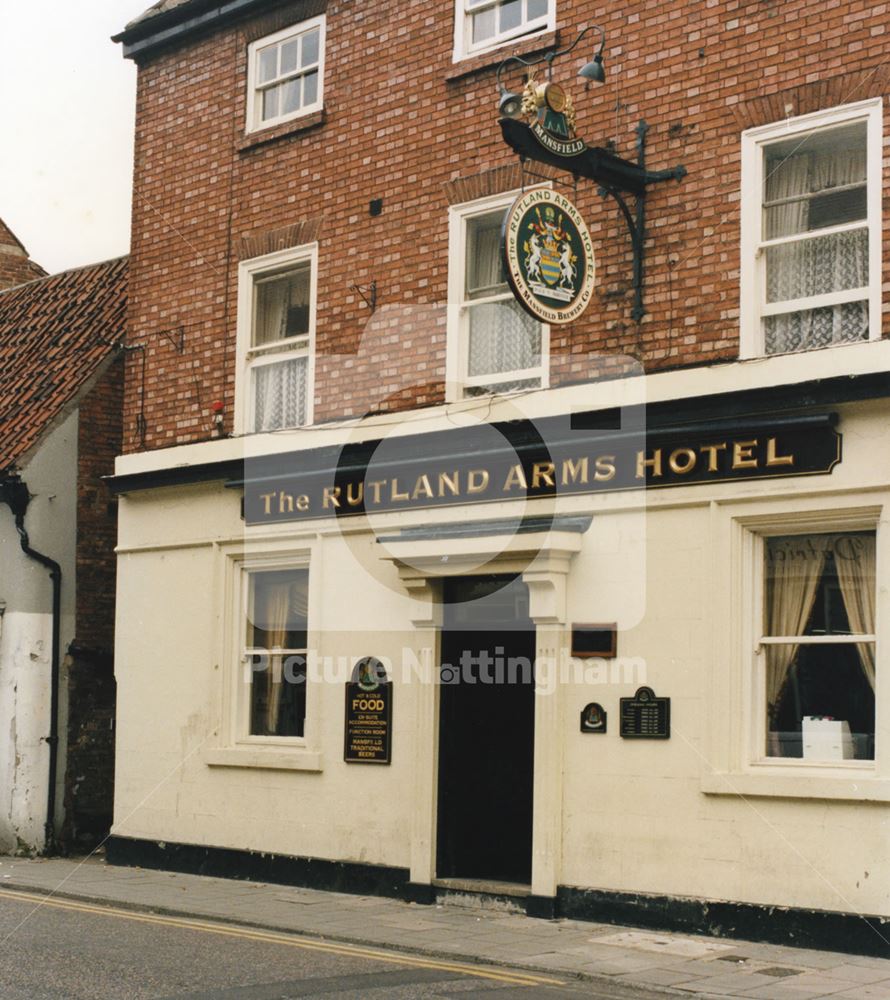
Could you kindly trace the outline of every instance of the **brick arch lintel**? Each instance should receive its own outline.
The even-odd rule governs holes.
[[[882,66],[875,70],[865,70],[829,77],[766,95],[742,101],[732,107],[732,112],[741,130],[781,121],[785,119],[885,95],[890,89],[890,67]]]
[[[322,221],[321,216],[298,221],[275,229],[244,234],[240,237],[238,259],[247,260],[274,252],[304,245],[316,241],[321,228]]]
[[[456,205],[519,189],[522,185],[522,172],[519,163],[490,168],[472,175],[457,177],[442,183],[449,205]],[[559,173],[556,169],[537,162],[534,166],[536,173],[552,179]],[[526,184],[538,183],[539,178],[534,177],[526,177]]]

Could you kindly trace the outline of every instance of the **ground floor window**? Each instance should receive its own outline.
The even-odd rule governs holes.
[[[820,761],[873,760],[877,669],[875,626],[876,588],[876,533],[864,532],[788,535],[765,538],[762,655],[760,659],[765,675],[767,725],[766,756]]]
[[[249,736],[303,737],[306,712],[306,673],[309,571],[305,568],[245,571],[245,622],[243,658],[250,668]]]

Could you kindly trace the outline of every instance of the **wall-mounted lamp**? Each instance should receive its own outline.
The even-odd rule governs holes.
[[[514,118],[518,118],[521,112],[522,96],[516,93],[508,91],[502,83],[499,83],[499,94],[498,111],[501,117]]]
[[[521,113],[522,95],[508,90],[501,80],[501,74],[510,63],[515,62],[525,67],[530,67],[546,61],[547,66],[548,80],[552,78],[552,67],[555,60],[572,52],[586,34],[592,30],[599,31],[601,38],[600,46],[594,57],[579,70],[578,76],[584,78],[588,86],[591,82],[604,83],[606,78],[603,57],[605,42],[605,33],[603,28],[596,24],[583,29],[571,45],[564,49],[547,52],[535,59],[526,60],[518,56],[510,56],[499,65],[496,76],[496,80],[499,92],[498,111],[501,117],[517,119]]]
[[[603,58],[606,38],[604,29],[597,24],[583,28],[568,48],[546,52],[531,61],[511,55],[498,66],[497,73],[499,124],[506,142],[520,158],[524,176],[542,176],[528,171],[526,165],[530,161],[541,162],[570,174],[576,188],[580,177],[596,184],[601,193],[615,200],[626,222],[632,243],[634,302],[631,316],[638,323],[646,313],[643,304],[643,271],[645,240],[645,201],[647,188],[654,183],[685,177],[686,169],[681,165],[665,170],[649,171],[645,165],[645,143],[648,124],[640,120],[637,129],[637,163],[620,158],[609,148],[589,146],[575,134],[575,113],[570,97],[558,83],[552,82],[552,67],[556,60],[572,52],[589,31],[599,31],[601,44],[592,58],[577,73],[587,83],[604,83],[606,76]],[[526,68],[543,63],[547,64],[547,82],[538,83],[529,69],[522,95],[508,91],[501,79],[503,71],[514,62]],[[636,201],[632,211],[626,200],[629,194]],[[524,116],[529,119],[528,123],[517,120]]]

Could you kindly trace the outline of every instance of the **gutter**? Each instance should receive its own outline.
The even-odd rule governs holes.
[[[132,24],[111,38],[112,42],[123,44],[123,54],[125,58],[135,59],[161,47],[179,42],[197,32],[203,31],[238,16],[245,15],[256,10],[268,9],[270,0],[205,0],[184,5]]]
[[[59,702],[61,595],[62,573],[60,564],[32,547],[24,522],[25,516],[31,497],[26,484],[17,476],[6,476],[0,483],[0,503],[5,503],[13,514],[22,550],[27,556],[47,569],[51,577],[53,590],[52,607],[52,633],[50,725],[49,734],[45,739],[49,749],[49,760],[44,853],[49,854],[55,850],[55,806],[57,779],[59,737],[58,732]]]

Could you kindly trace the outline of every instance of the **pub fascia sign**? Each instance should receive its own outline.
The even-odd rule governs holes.
[[[281,470],[270,475],[253,475],[246,467],[244,485],[244,517],[249,524],[394,511],[621,490],[661,488],[706,483],[830,473],[841,458],[841,439],[828,416],[785,422],[772,431],[761,426],[731,434],[714,434],[697,427],[684,436],[680,431],[650,432],[643,443],[641,434],[592,435],[586,440],[541,445],[524,458],[505,440],[503,448],[482,456],[448,454],[438,457],[420,454],[375,461],[372,456],[360,469],[343,462],[336,467],[311,469],[310,452],[277,457],[277,463],[292,462],[296,471]]]

